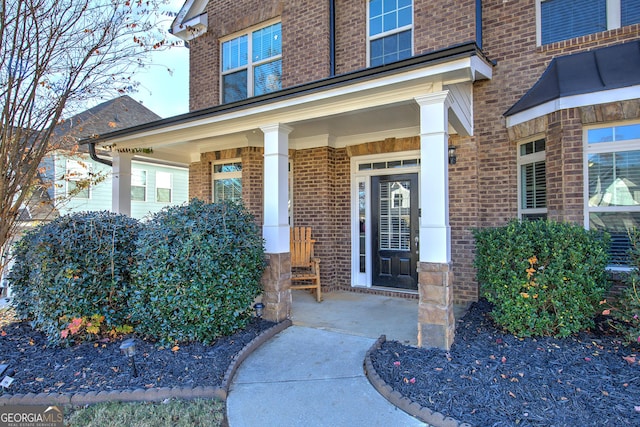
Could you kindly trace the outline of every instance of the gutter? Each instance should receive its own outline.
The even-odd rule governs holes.
[[[89,142],[88,143],[88,148],[89,154],[91,159],[99,163],[112,167],[113,165],[112,161],[98,157],[96,150],[96,146],[95,148],[96,143],[95,141],[91,141]]]

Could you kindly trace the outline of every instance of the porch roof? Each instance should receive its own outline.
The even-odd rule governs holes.
[[[285,122],[295,128],[290,138],[302,145],[313,139],[322,138],[326,141],[344,136],[364,135],[394,129],[394,136],[400,136],[397,130],[411,128],[414,136],[419,125],[418,108],[414,97],[433,91],[452,88],[454,102],[461,105],[452,105],[454,131],[472,132],[472,94],[470,84],[475,80],[491,78],[492,66],[474,42],[414,57],[384,66],[369,68],[320,80],[232,103],[220,105],[89,138],[83,144],[114,145],[123,148],[154,148],[154,157],[187,163],[199,160],[200,153],[245,145],[259,145],[262,139],[252,135],[263,125]],[[459,89],[465,84],[469,86],[463,90]]]
[[[513,125],[561,109],[591,104],[601,103],[600,98],[607,102],[638,96],[637,88],[640,84],[640,40],[554,58],[539,79],[529,91],[504,113],[508,120],[508,125]],[[600,93],[599,97],[593,97],[594,93]],[[583,95],[592,95],[587,99]],[[629,90],[635,86],[635,91]]]

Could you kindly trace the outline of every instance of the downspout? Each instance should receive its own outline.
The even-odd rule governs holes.
[[[112,161],[98,157],[95,146],[96,142],[89,142],[88,144],[88,148],[90,156],[91,159],[99,163],[112,167],[113,165]]]
[[[330,48],[330,65],[330,77],[334,77],[336,72],[335,61],[335,0],[330,0],[329,2],[330,26],[329,30],[330,32],[329,36]]]
[[[476,0],[476,44],[480,50],[482,48],[483,41],[482,18],[482,0]]]

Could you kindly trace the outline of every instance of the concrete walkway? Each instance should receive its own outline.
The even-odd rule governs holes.
[[[421,422],[392,405],[375,390],[364,375],[363,364],[365,353],[381,334],[390,334],[387,338],[412,341],[417,318],[417,301],[349,293],[327,293],[323,302],[319,304],[305,291],[295,291],[292,318],[294,325],[279,334],[248,357],[243,363],[236,374],[227,399],[227,414],[230,427],[276,426],[281,427],[347,426],[351,427],[424,426]],[[383,322],[381,317],[397,320]]]

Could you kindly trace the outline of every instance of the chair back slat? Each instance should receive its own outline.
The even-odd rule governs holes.
[[[291,267],[307,267],[311,265],[311,259],[313,256],[313,246],[316,241],[311,239],[311,227],[292,227],[290,233],[290,241],[291,263]]]

